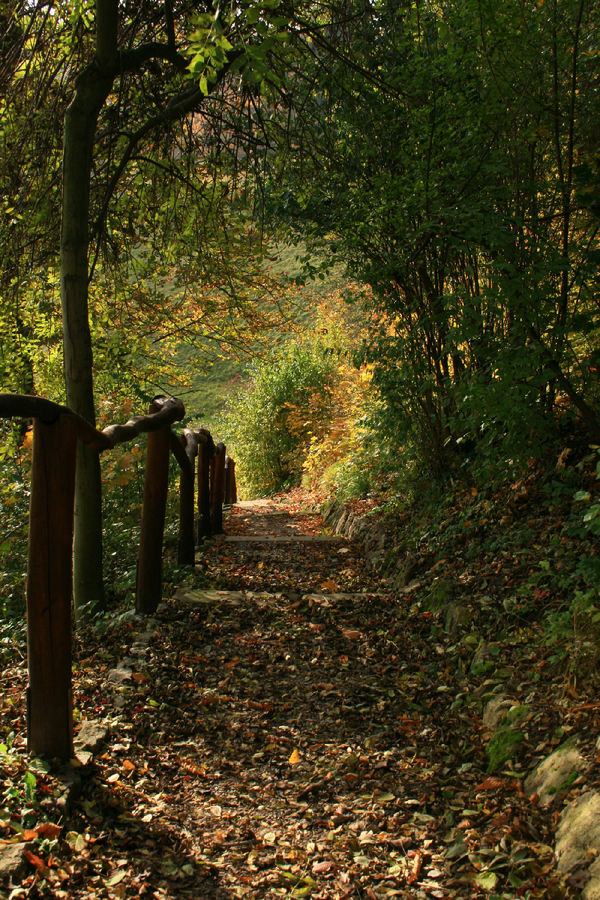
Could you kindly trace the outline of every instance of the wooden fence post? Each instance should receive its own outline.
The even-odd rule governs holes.
[[[223,505],[225,489],[225,463],[226,449],[224,443],[218,443],[215,448],[213,474],[211,488],[211,525],[213,534],[219,534],[223,533]]]
[[[225,497],[224,501],[226,505],[236,504],[237,500],[237,491],[235,471],[235,460],[228,456],[225,456]]]
[[[27,624],[29,681],[28,692],[28,749],[30,753],[50,758],[70,759],[73,755],[71,667],[72,663],[72,626],[71,622],[73,518],[77,436],[74,417],[63,413],[51,424],[45,424],[38,419],[34,419],[34,433],[29,532],[27,594]]]
[[[195,432],[198,439],[198,527],[197,532],[199,545],[203,538],[211,537],[210,475],[211,461],[214,452],[214,446],[210,433],[203,428]]]
[[[162,597],[162,549],[167,496],[171,433],[169,425],[159,430],[148,433],[140,541],[136,590],[136,611],[143,614],[151,614],[155,611]],[[150,413],[158,412],[162,406],[154,399],[149,408]]]
[[[237,493],[236,470],[236,465],[235,460],[231,459],[230,490],[230,503],[233,504],[237,503],[238,497]]]
[[[195,542],[194,538],[195,514],[194,494],[195,474],[195,458],[198,448],[196,436],[193,431],[186,429],[180,440],[185,452],[189,467],[181,465],[180,470],[180,520],[178,550],[178,562],[183,565],[195,565]]]
[[[226,454],[224,462],[224,503],[226,506],[229,502],[230,478],[230,470],[229,466],[230,462],[230,457]]]

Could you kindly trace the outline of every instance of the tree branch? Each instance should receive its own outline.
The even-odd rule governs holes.
[[[188,63],[185,57],[170,42],[167,44],[151,41],[133,50],[121,51],[115,74],[138,71],[145,63],[155,59],[162,59],[173,64],[178,71],[185,71]]]
[[[165,16],[167,35],[169,46],[175,49],[175,33],[173,7],[172,0],[165,0]]]
[[[201,91],[198,85],[194,84],[185,90],[174,96],[160,112],[151,117],[132,134],[114,173],[108,184],[100,212],[90,234],[90,238],[98,235],[104,226],[109,204],[116,187],[125,169],[141,140],[159,126],[182,118],[197,108],[206,99],[206,95]],[[231,66],[237,57],[241,55],[243,51],[236,51],[229,55],[227,63],[220,71],[215,82],[209,85],[209,93],[214,92],[229,71]],[[93,264],[90,273],[94,270],[99,250],[97,248]],[[164,48],[166,45],[156,45]],[[145,48],[139,48],[141,52]]]

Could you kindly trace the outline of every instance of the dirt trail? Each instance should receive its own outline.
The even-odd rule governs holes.
[[[196,576],[147,624],[133,618],[112,624],[96,646],[91,637],[81,647],[75,700],[84,717],[103,718],[111,728],[106,750],[93,761],[68,824],[72,857],[67,862],[65,841],[54,851],[63,873],[43,896],[85,897],[228,898],[473,897],[489,895],[485,884],[476,880],[507,833],[543,846],[544,836],[518,810],[524,801],[514,778],[486,779],[478,716],[469,705],[456,703],[465,681],[445,659],[444,648],[430,639],[430,621],[411,608],[411,595],[393,596],[368,572],[360,545],[325,533],[320,517],[279,502],[234,506],[226,526],[228,535],[211,542],[199,561]],[[107,673],[98,679],[98,660],[103,657],[107,671],[125,656],[124,675],[107,691]],[[528,881],[529,897],[547,896],[533,874]]]

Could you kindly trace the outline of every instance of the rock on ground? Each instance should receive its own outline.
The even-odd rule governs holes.
[[[588,791],[566,807],[561,816],[557,832],[556,851],[559,872],[567,873],[576,867],[587,868],[600,851],[600,793]]]
[[[585,767],[585,762],[578,749],[572,744],[564,744],[537,766],[526,779],[524,785],[525,793],[531,796],[537,793],[540,805],[549,806],[559,790],[567,785],[574,775],[579,774]]]

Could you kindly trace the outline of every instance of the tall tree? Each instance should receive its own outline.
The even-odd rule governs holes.
[[[457,441],[466,436],[529,441],[534,427],[539,433],[553,421],[556,390],[566,396],[594,439],[599,435],[598,400],[585,373],[597,320],[592,264],[598,246],[597,227],[575,194],[574,167],[595,128],[588,113],[598,77],[598,56],[590,51],[597,26],[597,5],[587,0],[544,0],[534,6],[491,0],[398,3],[378,0],[352,32],[352,63],[342,58],[327,70],[306,68],[293,87],[304,99],[305,114],[296,129],[298,146],[312,133],[312,154],[282,156],[268,188],[273,210],[350,262],[351,270],[373,286],[374,326],[367,352],[386,403],[386,423],[401,441],[412,440],[423,463],[440,474],[448,470]]]
[[[333,19],[346,17],[345,7],[271,0],[218,3],[196,0],[140,0],[62,0],[58,4],[13,0],[9,18],[19,23],[14,52],[10,44],[13,83],[27,74],[32,95],[43,110],[46,97],[56,94],[55,114],[64,112],[60,246],[60,279],[66,396],[69,405],[91,422],[95,422],[93,336],[90,327],[90,285],[104,258],[105,276],[111,261],[123,256],[123,237],[135,244],[143,233],[148,245],[164,253],[181,219],[180,206],[201,202],[195,226],[189,227],[194,216],[188,214],[185,231],[190,237],[187,259],[194,257],[205,208],[225,197],[240,209],[252,196],[244,189],[265,160],[265,121],[276,102],[285,102],[284,82],[289,58],[299,54],[322,55],[327,41],[323,38]],[[81,450],[78,459],[74,560],[74,588],[76,607],[102,603],[101,536],[101,495],[97,455]],[[220,183],[205,177],[205,170],[227,150],[230,162],[227,177]],[[162,247],[151,231],[158,228],[165,237]],[[261,94],[269,93],[269,111],[260,101]],[[40,67],[40,57],[47,60],[46,68]],[[156,175],[163,174],[162,190]]]
[[[224,51],[219,56],[220,70],[202,87],[189,70],[189,35],[204,6],[191,0],[133,3],[116,0],[68,0],[52,5],[17,0],[8,5],[3,42],[8,48],[3,72],[6,97],[0,113],[15,150],[4,158],[5,207],[9,202],[11,177],[24,201],[15,203],[20,229],[15,227],[3,265],[4,297],[12,284],[17,295],[24,285],[18,269],[28,247],[38,272],[45,253],[49,262],[56,256],[52,218],[60,210],[60,290],[62,311],[64,373],[67,404],[94,424],[95,420],[92,337],[90,327],[89,282],[105,251],[114,258],[122,251],[117,245],[124,231],[116,199],[123,191],[124,176],[135,170],[134,179],[144,192],[159,170],[167,173],[167,190],[183,181],[172,162],[184,151],[191,155],[203,136],[198,124],[173,134],[173,127],[197,111],[220,84],[230,62]],[[74,552],[74,590],[76,607],[102,604],[102,531],[99,462],[96,454],[81,448],[78,455]],[[56,196],[56,127],[48,130],[51,153],[25,133],[27,119],[34,113],[37,135],[45,114],[47,124],[64,119],[62,147],[62,198]],[[21,134],[29,153],[24,163],[16,152]],[[164,235],[172,227],[171,217],[165,216]],[[116,206],[115,219],[110,222],[111,206]],[[195,181],[188,168],[188,182]]]

